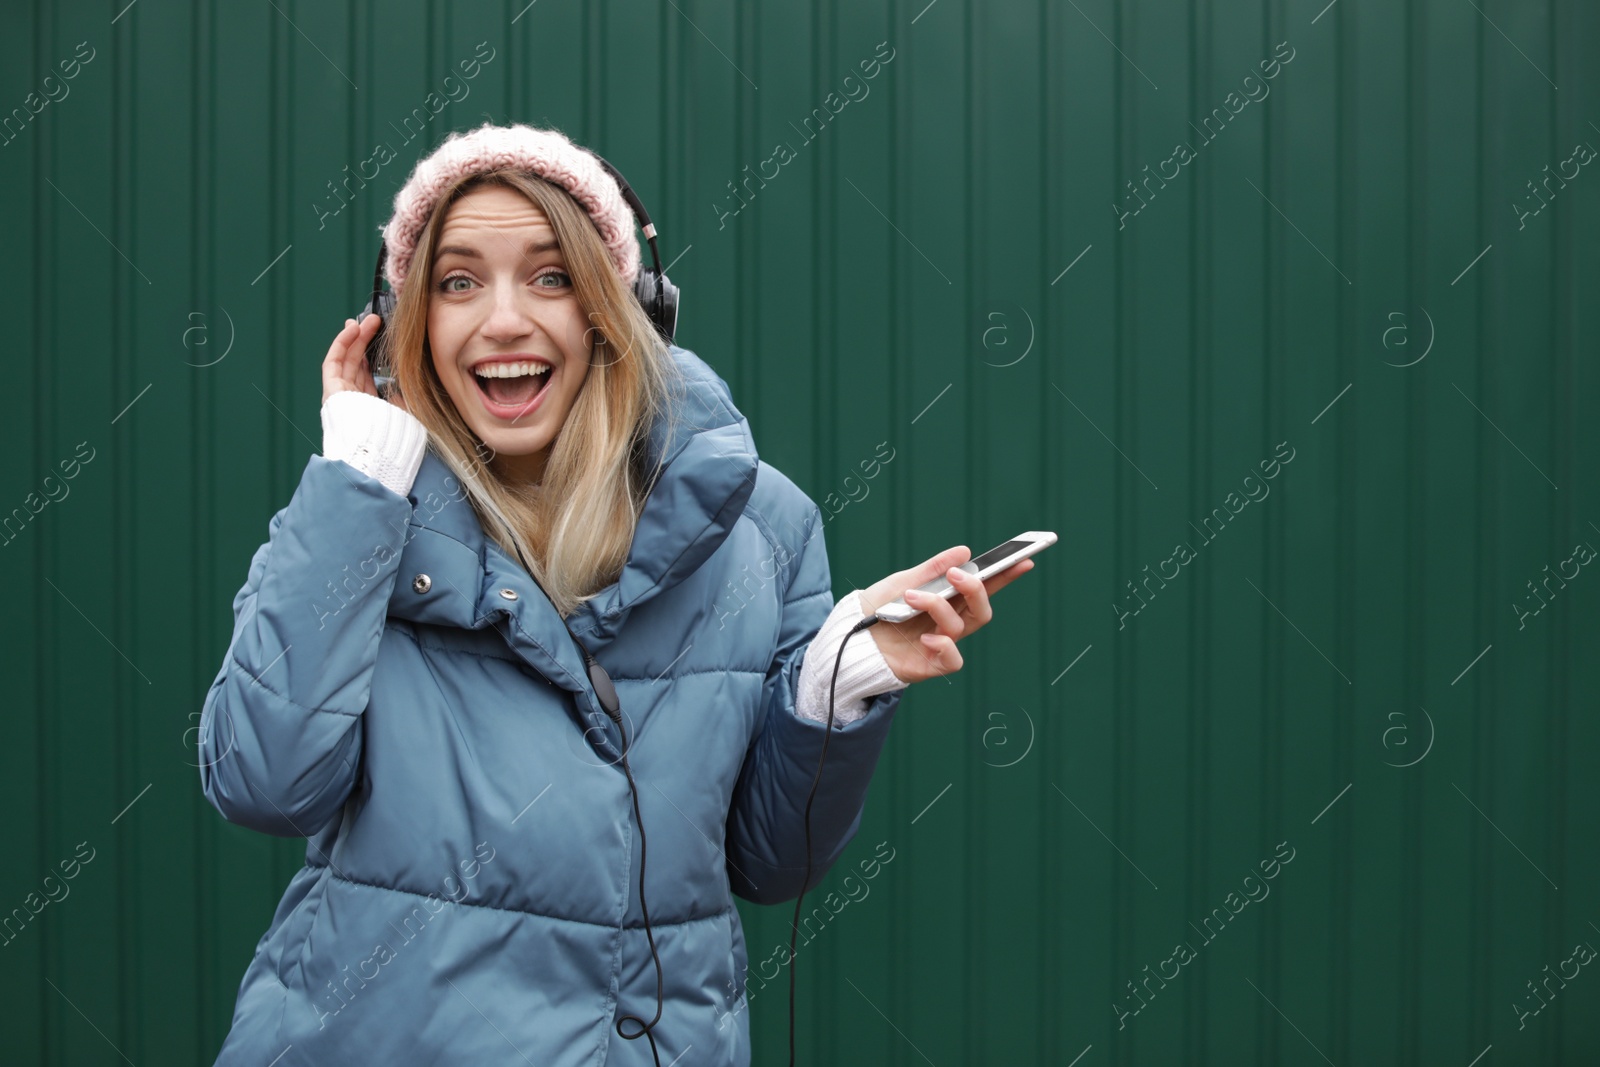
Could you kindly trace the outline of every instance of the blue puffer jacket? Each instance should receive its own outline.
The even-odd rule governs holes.
[[[598,703],[581,656],[549,601],[515,560],[485,536],[460,484],[430,451],[407,498],[340,461],[312,455],[290,503],[276,515],[235,599],[232,643],[203,707],[200,749],[203,794],[228,820],[271,835],[308,837],[307,851],[245,973],[218,1065],[650,1064],[649,1042],[618,1037],[617,1015],[654,1016],[656,982],[637,892],[642,844],[620,758],[622,736]],[[834,604],[818,506],[781,472],[758,459],[747,421],[734,407],[726,384],[691,351],[671,349],[693,386],[682,400],[683,426],[670,441],[658,426],[650,448],[670,460],[646,502],[621,578],[569,618],[573,632],[616,682],[647,844],[646,899],[665,981],[665,1008],[655,1031],[662,1063],[744,1065],[750,1061],[743,933],[732,895],[770,905],[798,896],[806,858],[803,811],[825,730],[794,710],[803,654]],[[865,718],[835,729],[812,813],[815,887],[852,838],[901,690],[871,698]]]

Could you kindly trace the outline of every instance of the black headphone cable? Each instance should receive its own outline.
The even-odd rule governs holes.
[[[662,1017],[664,1004],[664,982],[661,964],[654,940],[644,890],[647,844],[638,798],[638,790],[627,759],[629,741],[614,686],[604,669],[568,628],[568,633],[584,659],[602,709],[617,724],[622,735],[621,763],[629,784],[635,818],[640,827],[640,900],[647,938],[657,976],[657,1007],[654,1017],[647,1022],[637,1015],[618,1015],[614,1029],[624,1040],[635,1040],[641,1036],[648,1037],[655,1066],[660,1067],[659,1053],[654,1040],[653,1030]],[[846,633],[841,641],[830,683],[829,713],[817,770],[805,805],[804,818],[807,861],[791,925],[789,1005],[790,1011],[789,1039],[790,1067],[795,1067],[795,952],[801,908],[814,864],[811,829],[811,813],[824,766],[828,744],[832,734],[836,708],[837,678],[849,638],[882,621],[874,615],[861,620]],[[631,1034],[623,1031],[623,1022],[637,1022],[639,1029]],[[535,585],[543,588],[535,577]]]
[[[635,1040],[642,1035],[648,1038],[656,1067],[660,1067],[659,1053],[654,1040],[653,1030],[662,1017],[664,998],[664,982],[661,965],[653,937],[644,890],[646,854],[647,843],[638,798],[638,792],[627,758],[629,740],[623,723],[619,704],[616,710],[603,702],[603,706],[623,734],[623,743],[621,763],[630,785],[634,814],[640,830],[640,900],[647,939],[651,952],[657,979],[657,1008],[654,1016],[648,1023],[638,1016],[630,1014],[618,1015],[615,1024],[616,1033],[626,1040]],[[604,669],[584,650],[592,678],[597,670],[604,676]],[[627,1021],[637,1022],[639,1029],[631,1034],[624,1032],[622,1024]],[[613,688],[612,703],[616,700]]]
[[[654,1017],[647,1022],[637,1015],[619,1014],[613,1024],[617,1034],[625,1040],[635,1040],[642,1036],[647,1037],[656,1067],[660,1067],[659,1051],[654,1040],[653,1029],[661,1020],[664,1004],[664,981],[661,964],[653,936],[644,889],[647,842],[639,805],[637,785],[628,762],[628,751],[630,744],[614,685],[604,668],[577,638],[563,616],[562,621],[571,639],[583,658],[598,701],[607,715],[619,728],[622,738],[621,763],[629,785],[634,815],[640,829],[640,862],[639,893],[645,931],[657,977],[657,1007]],[[534,584],[545,592],[518,547],[517,555]],[[623,1022],[634,1021],[640,1028],[632,1034],[623,1031]]]
[[[789,1067],[795,1066],[795,951],[801,907],[813,866],[811,830],[811,811],[822,772],[829,740],[832,734],[836,702],[837,679],[846,645],[851,637],[881,621],[877,614],[860,620],[841,640],[830,685],[829,714],[817,771],[806,804],[804,817],[807,860],[800,894],[796,900],[794,917],[791,924],[789,1003],[790,1014],[789,1037]]]

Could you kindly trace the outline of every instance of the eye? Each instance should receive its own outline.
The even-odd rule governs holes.
[[[551,270],[535,277],[535,287],[543,287],[555,289],[570,285],[571,281],[570,276],[558,269]],[[555,285],[544,285],[543,282],[549,278],[557,278],[561,280]]]
[[[464,290],[450,288],[452,282],[457,281],[469,281],[473,280],[466,274],[459,273],[448,275],[439,282],[437,287],[440,292],[459,292]]]

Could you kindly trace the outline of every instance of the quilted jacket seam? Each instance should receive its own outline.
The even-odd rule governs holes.
[[[607,922],[594,922],[516,908],[508,908],[490,904],[470,901],[455,901],[433,896],[433,899],[444,899],[454,904],[517,915],[526,915],[563,923],[568,923],[604,929],[617,929],[616,924]],[[358,879],[331,869],[328,876],[334,880],[373,889],[426,899],[431,895],[408,889],[383,885]],[[652,920],[651,929],[708,922],[724,917],[734,907],[730,907],[708,915],[666,922]],[[644,930],[643,924],[624,929]],[[307,863],[306,866],[323,867],[327,865]]]
[[[232,667],[248,677],[270,695],[276,699],[294,708],[308,712],[335,715],[348,718],[357,718],[361,713],[325,708],[310,707],[296,702],[273,689],[250,671],[237,657],[236,651],[230,651],[229,656]]]

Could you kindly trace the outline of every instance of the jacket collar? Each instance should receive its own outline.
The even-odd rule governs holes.
[[[747,420],[734,406],[727,384],[696,354],[674,345],[668,350],[685,377],[687,389],[676,390],[671,400],[679,419],[669,437],[667,420],[657,420],[648,439],[649,470],[660,456],[666,463],[644,504],[627,559],[618,579],[581,606],[564,622],[521,564],[485,535],[460,481],[431,448],[426,453],[409,497],[413,508],[389,614],[421,622],[479,629],[494,623],[517,653],[557,685],[585,694],[590,686],[583,660],[566,628],[594,655],[611,641],[634,608],[680,583],[720,547],[743,512],[755,485],[759,461]]]

